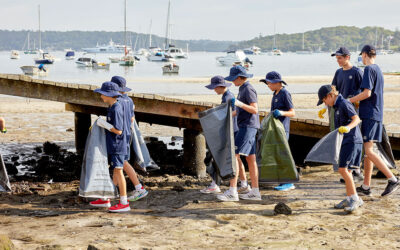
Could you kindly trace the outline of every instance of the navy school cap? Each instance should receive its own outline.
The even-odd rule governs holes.
[[[317,106],[321,105],[323,103],[323,99],[332,91],[332,86],[330,85],[325,85],[321,86],[318,92],[319,102],[318,100]]]
[[[331,54],[332,58],[334,56],[342,56],[351,55],[350,51],[345,47],[340,47],[335,53]]]
[[[233,66],[230,70],[229,76],[224,78],[225,80],[229,81],[233,81],[237,79],[240,76],[248,78],[252,78],[253,76],[253,74],[247,74],[247,73],[246,69],[242,66],[240,65],[236,65],[238,66]]]
[[[112,97],[117,96],[121,96],[120,92],[120,88],[117,84],[113,82],[107,81],[102,84],[101,88],[95,89],[94,92],[99,93],[105,96]]]
[[[358,55],[362,55],[363,52],[369,53],[370,52],[373,50],[376,52],[376,50],[374,46],[372,45],[365,45],[362,49],[360,54]]]
[[[211,78],[211,83],[205,87],[209,89],[215,89],[217,87],[229,87],[233,84],[226,82],[223,76],[219,76],[219,75]]]
[[[126,87],[126,82],[125,78],[124,78],[120,76],[114,76],[110,79],[112,80],[110,81],[115,83],[120,87],[120,91],[123,92],[127,92],[131,91],[131,89]]]
[[[272,71],[268,73],[267,74],[265,78],[266,79],[261,79],[260,82],[263,82],[266,83],[268,82],[275,83],[281,82],[286,85],[288,84],[286,82],[282,80],[281,76],[278,72],[274,71]]]

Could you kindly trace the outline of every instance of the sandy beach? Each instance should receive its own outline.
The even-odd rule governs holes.
[[[352,215],[346,215],[340,210],[333,209],[333,204],[344,198],[344,185],[339,183],[339,175],[333,172],[331,166],[319,166],[305,169],[296,189],[287,193],[280,193],[273,191],[270,185],[265,185],[261,191],[263,200],[259,202],[248,202],[244,201],[223,203],[217,202],[214,196],[201,194],[199,190],[209,183],[210,178],[198,179],[190,176],[178,175],[140,176],[150,194],[146,199],[131,203],[133,210],[125,214],[111,214],[101,209],[94,209],[89,207],[86,200],[77,196],[78,181],[67,183],[12,183],[16,191],[12,194],[0,193],[0,233],[9,237],[17,249],[87,249],[89,245],[96,247],[91,249],[196,249],[210,248],[225,249],[239,248],[244,249],[392,249],[400,246],[400,191],[386,198],[381,198],[380,194],[386,185],[386,181],[381,179],[373,179],[373,197],[365,197],[365,206]],[[0,143],[41,143],[45,141],[60,142],[70,142],[74,140],[74,113],[64,111],[64,104],[53,102],[5,96],[0,96],[0,116],[6,117],[8,133],[0,135]],[[397,77],[392,84],[392,90],[385,91],[385,108],[384,121],[389,131],[400,132],[400,92]],[[316,94],[293,94],[293,100],[296,110],[296,117],[317,119]],[[182,129],[139,123],[144,136],[182,136]],[[211,92],[208,96],[172,96],[176,98],[220,103],[220,97]],[[265,93],[259,93],[259,108],[268,111],[272,95],[266,87]],[[274,207],[279,202],[284,202],[293,210],[293,215],[274,215]]]

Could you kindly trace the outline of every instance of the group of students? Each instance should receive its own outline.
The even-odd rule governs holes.
[[[346,198],[339,203],[334,205],[335,208],[351,212],[363,205],[363,201],[358,195],[371,195],[371,177],[374,164],[388,178],[388,183],[381,196],[386,196],[399,189],[400,183],[383,161],[373,150],[373,143],[382,141],[383,117],[383,96],[384,78],[379,66],[375,64],[376,50],[372,45],[365,45],[360,54],[365,65],[364,72],[350,63],[350,52],[344,47],[339,48],[332,56],[336,57],[338,63],[341,68],[336,71],[332,84],[321,86],[318,92],[318,106],[325,102],[326,107],[317,112],[321,119],[324,114],[329,109],[331,128],[344,135],[339,156],[339,163],[335,168],[341,175],[346,186]],[[247,200],[262,200],[258,184],[258,169],[256,159],[256,135],[260,125],[258,113],[257,92],[248,81],[253,75],[247,73],[245,68],[241,66],[233,66],[228,77],[216,76],[211,79],[211,84],[205,86],[222,96],[222,104],[231,100],[234,128],[235,151],[241,188],[237,189],[237,176],[230,180],[230,185],[227,191],[216,196],[219,201],[237,201],[241,198]],[[273,71],[268,73],[265,78],[260,80],[266,84],[273,93],[270,110],[273,116],[282,122],[288,139],[290,130],[290,117],[296,116],[290,93],[285,87],[286,83],[278,72]],[[217,194],[221,192],[215,180],[200,192],[210,194]],[[248,165],[251,182],[251,187],[249,187],[243,165],[240,159],[241,155],[245,156]],[[240,89],[237,98],[227,89],[232,85],[225,81],[234,83]],[[284,183],[274,188],[278,190],[290,190],[295,188],[292,183]],[[355,189],[354,178],[363,179],[363,184]],[[360,164],[364,152],[364,170],[365,178],[360,171]]]
[[[238,201],[239,199],[250,200],[261,200],[261,196],[258,183],[258,168],[256,160],[256,137],[260,124],[258,112],[258,104],[257,93],[253,86],[249,83],[248,79],[254,76],[248,73],[244,67],[238,65],[232,67],[228,77],[217,76],[213,77],[210,84],[205,87],[212,89],[218,94],[222,96],[221,104],[230,101],[232,107],[236,165],[239,168],[234,172],[239,174],[231,179],[229,189],[225,192],[216,196],[218,200],[225,201]],[[290,93],[284,86],[286,83],[278,72],[272,71],[266,74],[266,78],[259,81],[264,82],[274,94],[271,103],[271,111],[274,117],[278,119],[283,123],[286,134],[286,138],[289,139],[290,123],[290,117],[296,116]],[[221,192],[215,179],[209,186],[199,191],[208,194],[217,194]],[[296,188],[293,183],[281,183],[274,190],[285,191]],[[244,167],[242,162],[240,156],[244,156],[248,165],[251,182],[251,188],[247,181]],[[237,98],[227,89],[233,84],[227,82],[231,82],[240,89]],[[237,187],[238,176],[240,180],[240,187],[238,191]]]

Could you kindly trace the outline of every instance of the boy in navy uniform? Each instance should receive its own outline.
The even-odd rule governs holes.
[[[319,100],[317,106],[323,103],[330,107],[334,107],[335,112],[334,115],[334,121],[335,129],[338,129],[339,133],[344,134],[339,157],[339,172],[345,181],[347,197],[339,203],[333,206],[338,209],[343,209],[348,212],[352,212],[363,205],[363,201],[357,194],[352,176],[348,169],[350,167],[360,165],[360,159],[358,156],[362,150],[362,139],[359,126],[360,119],[353,105],[340,94],[336,90],[335,86],[329,85],[324,85],[319,89],[318,94]]]
[[[104,82],[101,88],[93,91],[101,94],[101,99],[109,106],[107,110],[107,122],[100,117],[97,121],[97,125],[106,129],[106,143],[108,156],[112,170],[113,169],[113,183],[118,186],[120,195],[120,203],[109,208],[109,212],[125,212],[131,210],[127,199],[126,184],[125,178],[123,172],[123,167],[124,163],[128,158],[128,150],[127,137],[129,128],[124,120],[124,113],[123,106],[117,98],[121,96],[119,92],[120,89],[118,85],[112,82]],[[103,203],[101,204],[90,204],[94,206],[110,206],[110,201],[97,200],[97,203]]]
[[[350,98],[350,102],[360,102],[359,113],[362,120],[361,131],[363,137],[365,157],[364,162],[364,175],[365,173],[364,183],[356,189],[359,194],[370,195],[371,191],[370,187],[371,183],[371,177],[373,168],[373,164],[387,177],[388,183],[384,191],[380,196],[385,196],[391,194],[399,188],[400,182],[393,174],[383,161],[373,150],[373,142],[381,142],[382,138],[383,107],[384,99],[383,101],[384,78],[379,66],[375,64],[376,52],[375,48],[370,45],[365,45],[361,52],[363,62],[366,66],[364,70],[363,80],[361,86],[361,93],[354,97]]]
[[[234,98],[234,94],[228,89],[232,84],[226,82],[222,76],[216,76],[211,79],[211,83],[205,87],[211,90],[214,90],[218,95],[222,95],[221,104],[226,103],[233,98]],[[239,175],[241,187],[237,193],[244,193],[250,191],[250,189],[248,185],[244,167],[242,162],[239,158]],[[216,180],[213,179],[211,184],[207,187],[199,191],[202,193],[209,194],[221,193],[219,186],[217,184]],[[237,124],[237,116],[233,116],[233,126],[234,136],[237,132],[239,130]],[[231,103],[233,111],[235,111],[235,107],[233,103]]]
[[[287,85],[287,83],[281,79],[281,75],[276,71],[272,71],[267,74],[265,79],[261,79],[260,82],[265,82],[270,89],[273,93],[273,97],[271,101],[271,112],[273,112],[273,116],[278,119],[282,122],[285,129],[287,140],[289,139],[290,129],[290,117],[295,117],[295,112],[291,96],[289,92],[283,85]],[[273,189],[280,191],[285,191],[295,189],[294,183],[282,183]]]
[[[126,86],[126,81],[124,77],[118,76],[114,76],[113,76],[110,81],[116,83],[120,88],[121,97],[119,99],[124,108],[124,120],[128,129],[127,133],[128,157],[130,154],[130,147],[132,134],[131,133],[131,125],[134,121],[135,117],[134,110],[135,106],[132,100],[126,93],[132,90]],[[127,174],[134,185],[136,189],[132,193],[128,198],[129,201],[136,201],[147,196],[148,192],[142,185],[139,180],[135,171],[128,161],[131,158],[129,157],[124,163],[123,169]]]
[[[335,86],[337,91],[341,94],[343,98],[347,99],[357,95],[361,92],[360,88],[362,80],[362,70],[352,65],[350,59],[351,54],[349,50],[345,47],[340,47],[335,53],[331,54],[332,57],[335,56],[338,64],[341,68],[336,71],[331,85]],[[354,166],[352,173],[355,180],[359,181],[363,181],[363,176],[361,172],[359,166]],[[319,116],[322,120],[323,114],[326,110],[326,107],[319,112]],[[358,110],[359,102],[354,103],[357,112]],[[360,158],[361,163],[362,153],[356,157]],[[344,180],[342,179],[339,181],[344,182]]]
[[[252,189],[248,192],[240,195],[240,199],[253,200],[261,200],[261,195],[259,191],[258,180],[258,170],[255,153],[256,153],[256,133],[260,126],[258,113],[257,94],[253,86],[246,80],[254,75],[250,74],[247,74],[246,69],[241,66],[235,66],[230,69],[230,75],[224,79],[232,82],[240,89],[237,98],[231,100],[238,109],[234,113],[237,117],[237,122],[239,129],[235,137],[235,152],[237,160],[237,165],[241,154],[242,155],[246,156],[246,160],[248,164],[250,175]],[[237,176],[230,180],[230,188],[223,194],[217,196],[217,199],[224,201],[239,201],[239,196],[237,190]]]

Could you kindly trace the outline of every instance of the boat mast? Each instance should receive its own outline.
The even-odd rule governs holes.
[[[150,20],[149,35],[149,49],[151,47],[152,43],[152,33],[151,35],[152,31],[152,19]]]
[[[303,34],[302,45],[302,49],[304,52],[304,31]]]
[[[40,5],[38,5],[38,13],[39,27],[39,50],[41,50],[41,34],[40,19]]]
[[[375,38],[375,48],[377,48],[377,29],[376,27]]]
[[[168,49],[169,45],[169,34],[170,34],[169,30],[170,22],[169,24],[170,20],[170,0],[169,0],[168,5],[167,20],[166,31],[165,44]]]
[[[30,51],[30,31],[28,31],[28,51]]]
[[[126,15],[127,1],[125,0],[124,3],[125,3],[124,8],[124,32],[125,48],[125,57],[127,54],[127,39],[126,24]]]
[[[276,20],[274,23],[274,36],[273,45],[273,49],[276,49]]]

